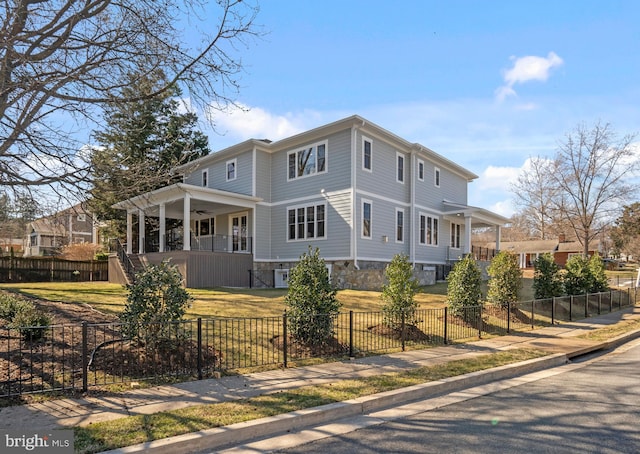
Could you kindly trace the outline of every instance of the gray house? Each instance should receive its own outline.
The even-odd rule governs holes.
[[[355,115],[276,142],[250,139],[175,169],[184,178],[182,182],[117,203],[114,207],[127,210],[127,239],[120,256],[120,263],[156,263],[169,258],[181,269],[187,287],[237,286],[285,287],[288,271],[309,248],[318,248],[328,267],[334,284],[341,288],[379,288],[383,278],[383,270],[396,253],[405,253],[414,265],[416,275],[425,284],[444,277],[445,270],[463,255],[471,252],[471,230],[476,227],[494,227],[499,247],[500,228],[508,219],[484,209],[467,205],[468,184],[476,175],[424,146],[409,142],[359,116]],[[150,235],[148,225],[150,221],[157,228]]]

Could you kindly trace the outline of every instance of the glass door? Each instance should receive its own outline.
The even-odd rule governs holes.
[[[232,252],[249,252],[248,248],[247,225],[247,220],[248,216],[245,214],[241,215],[231,217],[231,228],[232,234],[231,238],[232,242]]]

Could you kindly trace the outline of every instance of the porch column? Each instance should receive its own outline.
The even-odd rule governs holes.
[[[145,232],[145,215],[143,210],[139,208],[138,212],[139,232],[138,237],[139,241],[138,248],[138,254],[144,254]]]
[[[496,247],[496,251],[500,252],[501,233],[501,227],[500,225],[496,225],[495,227],[496,231],[495,232],[496,234],[495,239]]]
[[[465,218],[464,242],[464,248],[463,253],[466,255],[470,253],[471,253],[471,216],[466,215]]]
[[[132,254],[132,230],[133,218],[133,214],[131,211],[127,211],[127,224],[126,239],[127,243],[126,246],[127,250],[127,254]]]
[[[165,252],[166,221],[165,216],[166,215],[165,208],[165,203],[161,203],[159,206],[159,224],[160,222],[159,231],[159,252]]]
[[[190,247],[191,234],[190,236],[190,194],[186,192],[184,196],[183,211],[183,250],[188,252],[191,248]]]

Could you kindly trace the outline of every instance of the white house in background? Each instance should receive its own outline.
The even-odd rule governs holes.
[[[467,204],[468,184],[478,176],[419,143],[411,143],[359,116],[355,115],[278,141],[251,139],[179,167],[174,171],[183,176],[183,181],[118,203],[113,206],[127,211],[127,240],[120,256],[121,261],[159,262],[170,257],[181,269],[187,287],[205,287],[226,285],[249,286],[285,286],[289,270],[310,247],[319,249],[330,270],[334,284],[342,288],[380,288],[384,268],[397,253],[407,254],[423,284],[443,277],[453,262],[471,251],[471,230],[476,227],[495,227],[497,249],[500,243],[500,229],[508,220],[497,214]],[[156,230],[149,228],[151,217]]]

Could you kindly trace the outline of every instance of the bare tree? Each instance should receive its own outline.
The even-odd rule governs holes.
[[[619,139],[609,124],[596,123],[591,129],[583,125],[577,126],[559,146],[552,175],[559,192],[557,201],[563,217],[571,226],[582,246],[585,257],[588,253],[590,241],[599,234],[602,228],[614,221],[622,206],[631,199],[639,187],[633,183],[633,178],[640,167],[640,163],[632,145],[635,136],[627,135]]]
[[[179,84],[191,100],[203,107],[220,108],[231,102],[239,87],[237,79],[243,65],[237,54],[238,46],[257,34],[254,22],[258,9],[255,0],[152,0],[113,1],[108,0],[6,0],[0,3],[1,26],[0,37],[0,187],[28,187],[56,184],[79,185],[87,176],[87,163],[81,147],[90,138],[78,137],[79,132],[93,130],[103,105],[140,101],[128,97],[125,91],[127,76],[134,73],[149,75],[161,70],[166,76],[166,84],[146,96],[153,97]]]
[[[550,233],[556,233],[553,228],[557,223],[559,215],[552,201],[556,199],[558,194],[558,189],[553,180],[553,175],[555,164],[552,160],[540,157],[529,158],[526,166],[519,176],[516,182],[512,184],[511,190],[515,197],[514,201],[519,210],[519,221],[521,225],[526,225],[532,236],[544,240],[549,238]]]

